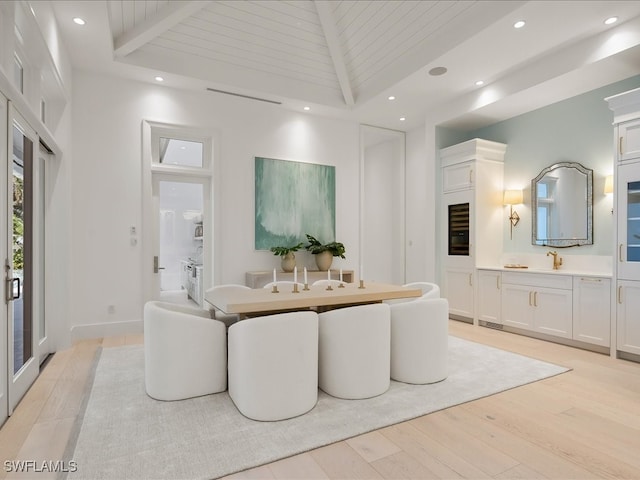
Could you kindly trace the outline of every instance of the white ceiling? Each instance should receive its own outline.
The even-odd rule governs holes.
[[[53,7],[74,68],[107,73],[152,83],[156,75],[163,75],[166,85],[204,91],[208,88],[280,103],[282,107],[301,111],[304,106],[312,107],[309,113],[355,119],[362,123],[400,130],[412,129],[428,121],[464,129],[477,128],[640,73],[640,1],[400,1],[366,0],[224,1],[111,0],[105,1],[53,1]],[[447,67],[447,73],[439,76],[428,75],[432,67]],[[619,21],[609,27],[602,22],[610,16],[619,16]],[[87,20],[82,28],[71,22],[77,15]],[[525,28],[513,29],[516,20],[526,20]],[[481,88],[473,84],[479,79],[486,81]]]

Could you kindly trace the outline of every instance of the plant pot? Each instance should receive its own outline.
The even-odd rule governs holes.
[[[326,271],[330,269],[333,261],[333,256],[330,251],[326,250],[322,252],[315,255],[315,259],[318,269],[322,271]]]
[[[281,266],[282,270],[285,272],[293,272],[294,268],[295,268],[296,264],[295,256],[293,252],[290,252],[283,256],[282,255]]]

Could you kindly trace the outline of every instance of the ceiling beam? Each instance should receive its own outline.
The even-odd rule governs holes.
[[[211,3],[209,0],[201,1],[196,0],[171,3],[159,11],[153,16],[140,23],[130,30],[125,32],[114,40],[114,57],[124,57],[149,42],[169,29],[197,12]]]
[[[314,0],[315,5],[325,37],[333,63],[336,74],[344,97],[345,103],[349,106],[354,106],[354,98],[349,78],[343,53],[340,44],[335,21],[332,15],[330,5],[331,2],[326,0]]]

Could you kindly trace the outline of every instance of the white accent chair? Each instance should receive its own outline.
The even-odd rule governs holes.
[[[360,399],[374,397],[387,391],[390,385],[390,310],[388,305],[382,303],[341,308],[319,314],[319,387],[331,396],[347,399]]]
[[[314,408],[317,402],[318,390],[318,313],[307,311],[300,311],[257,317],[243,320],[231,326],[228,331],[228,355],[229,395],[240,412],[248,418],[261,421],[275,421],[299,416]]]
[[[438,285],[434,283],[426,282],[414,282],[403,285],[404,287],[413,288],[420,288],[422,291],[422,299],[433,298],[440,298],[440,289]]]
[[[227,385],[227,355],[226,328],[223,322],[210,318],[208,311],[187,306],[155,301],[145,303],[144,310],[145,388],[148,395],[154,399],[167,401],[184,399],[226,391]]]
[[[339,280],[331,279],[332,280],[326,279],[322,279],[316,281],[312,283],[312,286],[326,287],[330,284],[332,288],[339,288],[340,284],[346,282],[340,282]]]
[[[210,310],[212,318],[221,321],[225,324],[227,328],[240,319],[239,314],[227,314],[216,308],[212,307]],[[250,287],[244,285],[236,284],[225,284],[212,287],[211,289],[207,290],[207,292],[216,291],[225,292],[229,292],[246,290],[250,290]]]
[[[282,281],[270,282],[265,284],[263,288],[268,289],[272,289],[274,284],[276,284],[279,290],[286,291],[292,291],[295,283],[298,285],[298,290],[302,290],[304,288],[304,284],[299,282],[287,281]]]
[[[391,378],[397,381],[414,384],[425,384],[438,382],[445,379],[448,374],[448,301],[442,297],[434,299],[423,299],[391,305]]]
[[[404,303],[418,300],[422,299],[435,298],[440,298],[440,289],[438,285],[434,283],[426,282],[413,282],[402,285],[405,287],[415,289],[421,289],[422,293],[421,297],[415,298],[402,298],[396,299],[386,300],[383,302],[391,305],[400,303]]]

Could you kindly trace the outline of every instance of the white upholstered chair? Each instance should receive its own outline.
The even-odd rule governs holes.
[[[448,301],[442,297],[434,299],[423,299],[391,305],[391,378],[404,383],[421,384],[434,383],[445,379],[448,374]]]
[[[145,388],[148,395],[156,400],[178,400],[225,391],[227,386],[227,355],[226,328],[223,322],[210,318],[209,312],[196,308],[162,302],[150,301],[144,305]]]
[[[426,282],[414,282],[403,285],[404,287],[413,288],[420,288],[422,291],[422,299],[433,298],[440,298],[440,289],[438,285],[434,283]]]
[[[335,309],[319,314],[319,387],[331,396],[348,399],[360,399],[372,397],[382,394],[390,387],[390,311],[388,305],[381,303]]]
[[[210,310],[211,316],[217,320],[221,321],[225,324],[227,328],[231,325],[239,320],[239,315],[235,314],[229,314],[225,313],[218,309],[213,306]],[[236,284],[225,284],[212,287],[212,288],[206,291],[209,292],[214,290],[217,292],[229,292],[245,290],[250,290],[250,287],[244,285]]]
[[[263,421],[275,421],[299,416],[311,410],[317,404],[318,386],[318,314],[309,310],[289,313],[277,314],[246,319],[231,326],[228,331],[228,360],[229,394],[239,411],[248,418]]]
[[[415,298],[403,298],[388,300],[383,301],[390,305],[423,299],[434,298],[440,298],[440,289],[438,285],[434,283],[426,282],[413,282],[402,285],[405,287],[415,289],[421,289],[422,293],[421,297]]]
[[[279,290],[286,291],[293,291],[294,282],[298,284],[298,290],[302,290],[304,288],[304,284],[299,282],[287,281],[282,281],[270,282],[265,284],[263,288],[268,289],[272,289],[273,285],[276,284]]]
[[[332,280],[326,279],[322,279],[316,281],[312,283],[312,286],[326,287],[330,284],[332,288],[339,288],[340,284],[346,282],[340,282],[339,280],[331,279]]]

